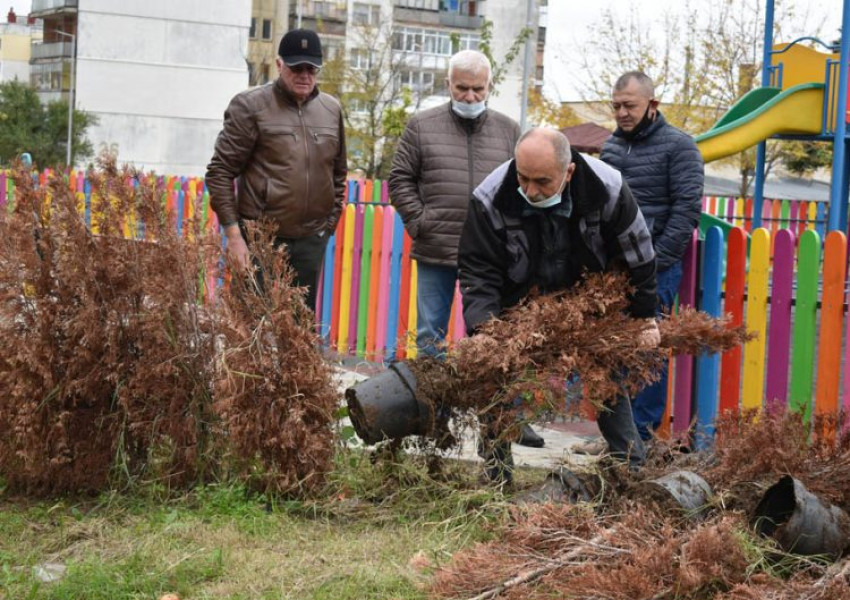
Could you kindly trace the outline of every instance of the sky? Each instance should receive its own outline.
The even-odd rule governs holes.
[[[630,6],[638,6],[640,22],[652,31],[663,32],[662,19],[666,12],[681,10],[684,4],[683,0],[654,0],[635,3],[629,0],[549,0],[546,51],[544,61],[544,93],[553,100],[568,101],[580,100],[578,78],[582,76],[578,68],[578,59],[572,59],[576,54],[576,49],[586,42],[591,26],[600,22],[603,12],[610,7],[627,15]],[[795,0],[796,14],[807,16],[807,24],[827,23],[822,31],[794,31],[794,38],[806,35],[819,35],[826,41],[831,41],[838,36],[842,15],[843,0]],[[691,6],[700,7],[700,0],[691,0]],[[798,21],[801,29],[807,27]],[[777,8],[782,0],[776,0]]]

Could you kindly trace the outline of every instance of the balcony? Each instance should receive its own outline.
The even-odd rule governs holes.
[[[77,12],[78,4],[78,0],[32,0],[30,15],[41,19],[44,15],[65,12]]]
[[[339,2],[316,0],[307,0],[302,6],[302,10],[301,14],[302,18],[343,21],[347,21],[347,4],[344,2]],[[293,3],[290,7],[290,15],[297,15],[297,6]]]
[[[479,16],[470,16],[448,12],[440,12],[439,17],[440,17],[439,21],[441,25],[457,28],[477,29],[480,28],[483,22],[483,17]]]
[[[70,58],[72,55],[72,46],[71,42],[55,42],[53,43],[33,43],[31,47],[31,60],[35,61],[39,60],[61,58]]]
[[[419,10],[438,11],[440,7],[440,0],[394,0],[394,6],[401,8]]]

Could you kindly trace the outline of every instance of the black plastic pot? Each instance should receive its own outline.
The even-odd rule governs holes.
[[[669,473],[657,479],[645,481],[643,485],[654,491],[654,495],[657,499],[669,504],[671,503],[692,516],[701,516],[709,506],[708,502],[712,494],[712,490],[706,481],[694,472],[681,470]]]
[[[346,389],[345,393],[351,421],[357,435],[367,444],[372,444],[388,439],[398,439],[411,435],[425,435],[433,428],[433,410],[431,406],[418,400],[416,396],[416,379],[405,363],[394,363],[383,372]]]
[[[802,555],[824,555],[836,559],[841,556],[850,545],[850,517],[841,509],[833,505],[825,505],[798,480],[786,475],[767,490],[756,508],[751,521],[753,526],[758,533],[775,539],[783,550]]]

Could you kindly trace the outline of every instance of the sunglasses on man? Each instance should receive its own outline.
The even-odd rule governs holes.
[[[291,66],[287,65],[287,68],[291,71],[296,74],[301,74],[305,72],[311,75],[316,75],[320,72],[321,68],[313,65],[304,63],[305,64],[300,64]]]

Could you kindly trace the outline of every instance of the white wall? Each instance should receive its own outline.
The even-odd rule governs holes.
[[[202,175],[211,156],[215,139],[221,127],[223,112],[232,96],[248,87],[247,38],[251,14],[251,0],[122,0],[79,0],[76,107],[98,116],[99,124],[89,129],[88,136],[97,152],[104,148],[118,151],[118,160],[165,174]]]
[[[493,23],[493,56],[497,61],[503,59],[514,41],[526,25],[527,15],[527,0],[488,0],[484,3],[485,17]],[[519,122],[521,114],[522,77],[524,54],[524,45],[515,60],[507,67],[504,78],[497,88],[498,94],[490,97],[489,106],[511,117]],[[534,76],[536,50],[537,28],[537,9],[535,8],[531,19],[533,31],[531,35],[532,53],[530,68],[530,76]]]
[[[10,60],[2,60],[0,63],[0,81],[8,81],[16,79],[23,83],[29,84],[30,74],[30,66],[28,61]]]

